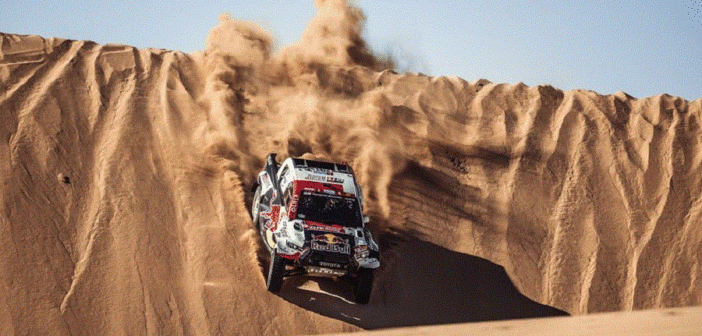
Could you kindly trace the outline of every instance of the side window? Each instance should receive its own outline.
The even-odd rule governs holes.
[[[281,170],[279,175],[278,176],[278,187],[283,188],[285,188],[285,183],[289,182],[287,181],[288,165],[285,165]],[[283,198],[283,201],[285,201],[285,198]],[[284,190],[283,193],[285,192]]]
[[[290,166],[286,165],[285,166],[280,173],[278,178],[278,182],[282,182],[284,179],[289,169],[289,167]]]
[[[288,210],[290,207],[290,203],[291,199],[292,189],[293,184],[291,183],[287,189],[285,191],[283,196],[283,200],[286,207]]]

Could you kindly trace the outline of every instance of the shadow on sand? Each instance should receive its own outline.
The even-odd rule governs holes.
[[[401,257],[388,262],[382,270],[378,270],[370,303],[366,305],[353,304],[352,288],[344,282],[325,278],[293,277],[286,280],[285,285],[280,294],[282,298],[301,307],[328,317],[338,319],[365,329],[497,320],[567,315],[561,310],[535,302],[520,293],[511,281],[503,267],[481,258],[451,251],[440,246],[417,239],[413,239],[395,246],[392,255]],[[310,282],[316,283],[318,289],[308,289]]]

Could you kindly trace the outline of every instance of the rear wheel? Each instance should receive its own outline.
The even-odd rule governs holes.
[[[354,288],[354,294],[356,302],[360,304],[365,304],[369,302],[370,297],[373,284],[373,277],[374,279],[373,269],[365,268],[360,268],[357,273],[357,277],[356,282]]]
[[[255,228],[259,228],[259,223],[260,201],[262,189],[263,188],[259,185],[256,190],[253,197],[251,213],[252,215],[252,220]]]
[[[285,272],[286,259],[282,258],[276,253],[276,249],[274,249],[271,254],[267,278],[266,283],[268,291],[275,293],[279,292],[282,288]]]

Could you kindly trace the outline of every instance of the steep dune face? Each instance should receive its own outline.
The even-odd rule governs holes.
[[[548,86],[531,87],[387,72],[390,62],[373,56],[359,37],[362,14],[342,1],[319,1],[320,12],[299,44],[272,55],[268,35],[255,26],[225,18],[210,36],[206,50],[194,54],[25,36],[0,35],[0,282],[0,323],[2,334],[87,334],[144,333],[153,334],[312,333],[356,330],[339,319],[364,327],[412,324],[406,305],[428,298],[412,277],[412,269],[431,270],[429,258],[396,257],[402,250],[417,254],[430,247],[435,256],[450,256],[461,265],[483,265],[457,257],[453,252],[468,253],[503,266],[518,289],[531,299],[573,313],[698,305],[702,296],[701,139],[702,99],[690,102],[667,95],[636,100],[622,93],[606,96],[587,91],[560,91]],[[265,155],[273,150],[283,157],[303,155],[351,162],[363,186],[376,235],[391,231],[414,244],[389,246],[369,307],[349,307],[352,316],[340,317],[328,312],[314,313],[315,302],[289,288],[279,297],[266,293],[255,252],[255,239],[247,209],[250,187]],[[480,310],[444,305],[435,309],[454,314],[450,322],[479,320]],[[425,324],[447,321],[420,310]],[[438,291],[455,284],[454,280],[429,286]],[[501,318],[526,316],[511,312]],[[473,295],[456,301],[469,304]]]
[[[183,53],[142,50],[120,46],[101,46],[90,43],[3,35],[3,55],[16,57],[16,62],[1,65],[11,75],[4,79],[0,102],[2,119],[1,269],[3,287],[1,305],[3,334],[78,334],[147,333],[151,334],[264,333],[286,330],[299,333],[312,333],[327,330],[351,330],[340,322],[321,318],[266,293],[250,241],[242,238],[250,226],[250,219],[243,205],[244,191],[237,175],[221,168],[218,159],[207,154],[208,113],[198,101],[205,83],[192,59]],[[14,49],[39,40],[38,58],[24,62]]]
[[[530,297],[573,313],[622,310],[700,304],[701,231],[700,226],[700,115],[702,100],[687,102],[679,98],[664,96],[636,100],[623,94],[603,96],[583,91],[561,92],[550,87],[527,87],[523,85],[481,85],[440,78],[428,80],[410,99],[397,97],[413,103],[403,105],[428,125],[419,132],[409,132],[421,139],[431,156],[394,178],[390,193],[395,211],[405,215],[393,224],[418,229],[443,246],[487,258],[505,266],[520,289]],[[416,199],[415,193],[432,195],[427,199]]]

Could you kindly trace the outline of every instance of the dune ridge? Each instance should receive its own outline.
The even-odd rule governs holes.
[[[689,101],[666,95],[637,99],[622,93],[603,95],[587,90],[562,91],[547,85],[534,87],[392,72],[392,62],[372,55],[360,37],[363,15],[344,1],[318,1],[319,13],[299,44],[273,55],[268,35],[258,27],[223,16],[203,51],[194,54],[42,37],[0,34],[0,282],[0,333],[5,334],[286,334],[334,332],[412,324],[412,314],[393,321],[391,313],[409,309],[403,306],[424,298],[420,288],[403,288],[403,284],[421,284],[412,273],[412,257],[397,254],[418,239],[449,251],[483,258],[503,267],[516,287],[529,299],[573,314],[699,305],[702,294],[702,263],[700,123],[702,100]],[[265,155],[274,150],[282,157],[303,155],[350,162],[360,178],[372,219],[371,228],[379,238],[390,232],[400,236],[399,246],[386,243],[386,254],[369,307],[348,307],[349,316],[331,316],[315,310],[317,297],[288,288],[279,297],[266,293],[255,252],[255,237],[247,211],[251,185]],[[451,322],[482,320],[477,311],[441,303]],[[446,322],[418,310],[428,316],[421,323]],[[420,268],[431,271],[424,258]]]

